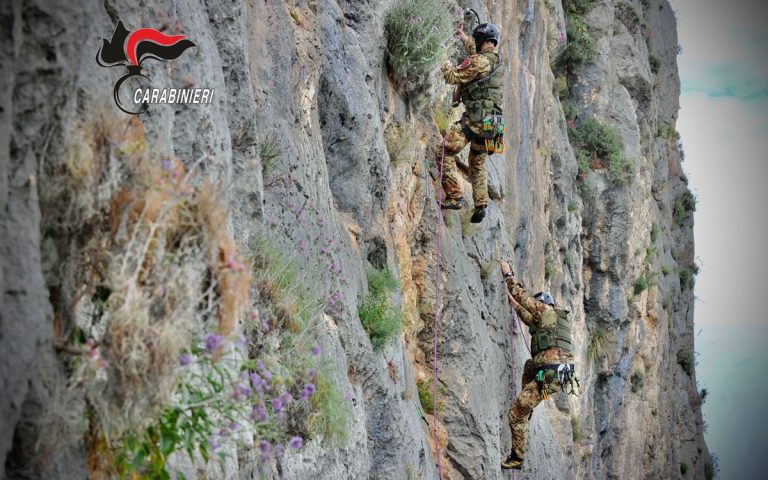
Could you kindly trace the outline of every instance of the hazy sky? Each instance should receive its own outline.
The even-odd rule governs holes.
[[[704,407],[708,447],[720,458],[721,480],[768,478],[765,463],[768,451],[768,322],[766,313],[768,293],[768,29],[768,2],[752,0],[671,0],[678,17],[678,33],[683,52],[678,59],[682,85],[681,108],[677,128],[681,132],[686,154],[684,166],[698,200],[695,222],[696,253],[703,267],[696,283],[696,349],[699,354],[697,373],[700,388],[708,388],[710,392]]]

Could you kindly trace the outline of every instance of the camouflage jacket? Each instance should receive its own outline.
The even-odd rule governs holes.
[[[442,66],[441,70],[446,83],[456,85],[463,85],[489,74],[492,68],[492,62],[485,56],[475,52],[475,42],[470,38],[465,36],[463,39],[464,45],[468,55],[460,65],[454,66],[451,62],[447,62]],[[487,51],[495,51],[495,46],[484,50]]]
[[[538,329],[544,328],[556,322],[558,311],[554,308],[539,301],[528,294],[521,284],[515,282],[513,276],[506,279],[508,290],[519,306],[515,309],[522,322],[529,327],[532,332]],[[563,362],[572,363],[573,359],[572,354],[559,348],[550,348],[540,352],[534,352],[534,364],[555,364]]]

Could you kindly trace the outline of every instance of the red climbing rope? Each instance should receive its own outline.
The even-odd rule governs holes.
[[[440,301],[441,238],[442,216],[442,195],[437,194],[438,204],[436,235],[435,286],[435,300],[434,321],[433,330],[434,334],[433,347],[433,435],[439,480],[442,480],[441,457],[439,449],[438,436],[438,398],[437,393],[438,369],[437,354],[441,308]],[[441,159],[439,169],[440,184],[442,185],[444,170],[445,148],[445,138],[443,137],[441,148],[442,148]]]

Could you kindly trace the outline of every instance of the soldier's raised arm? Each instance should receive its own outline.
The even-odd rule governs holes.
[[[522,321],[527,325],[537,324],[541,321],[543,313],[547,310],[547,306],[533,297],[529,295],[522,285],[517,282],[508,264],[502,261],[501,265],[509,293],[517,305],[513,304]]]
[[[461,64],[455,66],[450,62],[446,62],[441,69],[445,81],[449,84],[460,85],[468,83],[478,78],[482,78],[490,73],[492,69],[491,61],[486,57],[482,55],[471,55],[464,60]]]

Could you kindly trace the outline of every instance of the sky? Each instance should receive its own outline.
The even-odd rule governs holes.
[[[698,356],[697,377],[699,388],[708,388],[709,394],[703,407],[708,448],[719,457],[720,480],[768,478],[764,463],[768,452],[768,303],[763,300],[768,297],[768,14],[768,2],[752,0],[670,0],[678,18],[678,34],[683,53],[677,58],[681,81],[681,109],[676,127],[682,136],[686,157],[684,167],[698,201],[694,229],[697,256],[702,267],[696,282],[695,339]]]

